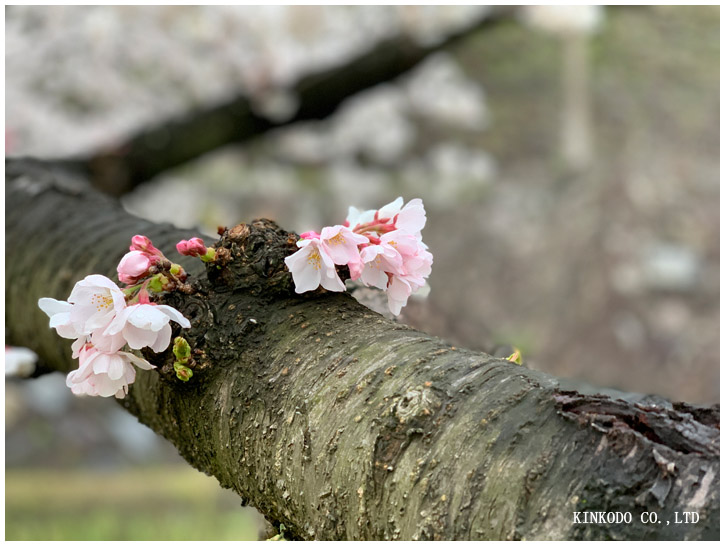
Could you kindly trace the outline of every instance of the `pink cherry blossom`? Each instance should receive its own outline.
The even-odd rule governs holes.
[[[381,289],[385,289],[388,284],[389,277],[388,274],[401,274],[403,261],[402,257],[398,251],[391,245],[387,244],[382,245],[370,245],[362,249],[360,255],[364,266],[360,275],[360,279],[365,285],[374,286]]]
[[[94,330],[107,326],[114,318],[120,312],[126,307],[124,294],[113,281],[101,275],[89,275],[75,285],[67,301],[73,305],[70,311],[70,322],[74,323],[79,331],[83,334],[91,334]]]
[[[404,231],[396,230],[385,234],[380,237],[380,245],[390,245],[404,258],[413,256],[419,251],[419,240],[413,235]]]
[[[93,396],[124,398],[128,391],[128,385],[134,382],[136,373],[134,365],[142,369],[150,369],[155,368],[145,360],[127,352],[103,353],[88,343],[81,350],[79,356],[80,364],[78,369],[69,373],[66,380],[66,384],[76,396],[83,394]]]
[[[360,256],[359,245],[368,243],[369,239],[363,235],[357,234],[348,228],[340,225],[330,227],[326,227],[322,229],[320,236],[322,243],[335,264],[342,265],[349,265],[352,263],[358,263],[361,261]]]
[[[131,285],[137,283],[141,278],[145,277],[148,273],[149,268],[154,264],[147,253],[140,251],[131,251],[124,255],[117,267],[118,276],[120,281],[126,284]]]
[[[337,274],[334,262],[327,249],[320,239],[305,239],[296,242],[300,250],[285,258],[285,264],[292,274],[296,292],[301,293],[314,290],[320,285],[327,290],[340,292],[345,290],[345,286]]]
[[[344,286],[337,276],[333,264],[348,266],[351,280],[359,280],[364,284],[388,291],[390,309],[397,315],[410,295],[424,286],[432,266],[432,255],[422,241],[421,232],[426,222],[426,213],[421,199],[413,199],[406,204],[401,196],[377,210],[361,210],[350,206],[345,224],[322,228],[319,234],[313,231],[304,233],[298,244],[301,250],[284,260],[292,273],[296,292],[301,293],[315,288],[326,281],[333,284],[337,291],[344,290]]]
[[[126,307],[115,316],[103,333],[107,337],[120,335],[132,349],[140,349],[144,347],[149,347],[155,352],[160,352],[166,349],[169,345],[172,331],[169,322],[173,320],[185,328],[190,328],[190,322],[178,311],[171,306],[140,303]]]

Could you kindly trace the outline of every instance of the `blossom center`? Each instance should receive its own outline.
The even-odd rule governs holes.
[[[105,295],[97,293],[91,296],[91,304],[96,307],[97,311],[101,311],[107,309],[113,305],[113,300],[112,296],[108,294]]]
[[[379,255],[374,258],[375,259],[368,262],[368,266],[371,268],[381,269],[381,258]]]
[[[328,244],[334,245],[338,245],[345,244],[346,242],[345,238],[343,237],[342,233],[338,233],[338,234],[328,240]]]
[[[315,270],[321,270],[321,257],[319,251],[315,249],[309,254],[307,261]]]

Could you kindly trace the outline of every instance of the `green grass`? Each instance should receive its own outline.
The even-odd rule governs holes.
[[[220,488],[216,480],[185,466],[175,466],[108,473],[55,470],[6,470],[6,499],[5,540],[257,540],[257,523],[251,510],[241,508],[235,494]]]

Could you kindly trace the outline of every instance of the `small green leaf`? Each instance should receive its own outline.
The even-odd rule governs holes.
[[[173,348],[173,353],[175,357],[176,361],[182,364],[186,363],[189,359],[191,354],[190,344],[181,336],[175,338]]]
[[[159,273],[151,278],[148,284],[147,289],[152,292],[159,293],[164,291],[164,285],[168,284],[168,280],[163,274]]]
[[[509,356],[505,359],[507,360],[517,364],[520,365],[522,364],[522,357],[520,349],[514,347],[514,352]]]
[[[176,373],[177,378],[182,381],[186,382],[194,375],[191,369],[185,366],[179,362],[174,362],[174,369]]]

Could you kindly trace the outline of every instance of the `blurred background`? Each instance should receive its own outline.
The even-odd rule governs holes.
[[[215,234],[216,227],[267,216],[297,233],[344,221],[348,205],[375,209],[399,196],[423,198],[429,217],[423,235],[435,258],[428,296],[411,300],[399,320],[459,345],[484,350],[503,343],[521,348],[527,366],[566,378],[695,403],[716,403],[719,393],[719,7],[531,7],[504,12],[480,6],[237,7],[14,7],[6,7],[6,156],[69,157],[117,147],[147,127],[245,94],[258,114],[281,121],[295,114],[294,84],[309,74],[344,66],[382,40],[403,36],[431,51],[419,65],[402,76],[352,96],[324,120],[292,124],[241,144],[230,144],[156,177],[123,197],[124,206],[134,214]],[[171,446],[107,400],[74,398],[56,373],[33,380],[6,380],[6,539],[256,539],[261,520],[233,494],[186,465]],[[450,33],[487,17],[490,21],[449,47],[436,47]],[[163,154],[164,140],[153,143]]]

